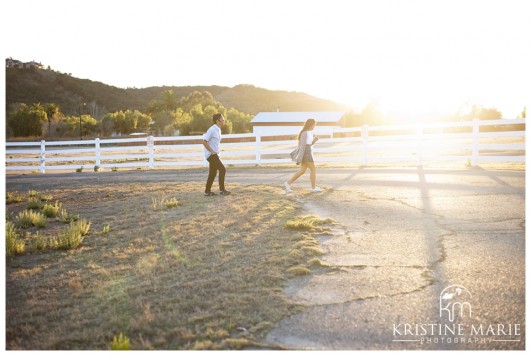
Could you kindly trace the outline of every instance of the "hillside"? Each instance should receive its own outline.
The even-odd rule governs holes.
[[[275,91],[255,87],[251,85],[238,85],[232,88],[219,86],[186,86],[182,87],[170,86],[142,88],[130,88],[124,89],[85,79],[76,78],[69,75],[49,70],[36,70],[13,68],[6,68],[6,102],[7,108],[16,103],[54,103],[58,104],[62,112],[68,115],[78,115],[80,103],[94,103],[106,111],[110,112],[129,109],[145,110],[150,101],[160,97],[161,93],[172,89],[178,99],[196,90],[210,92],[216,100],[223,104],[227,108],[233,107],[242,112],[254,115],[261,111],[274,111],[278,108],[283,111],[347,111],[347,107],[330,101],[318,98],[299,92]]]

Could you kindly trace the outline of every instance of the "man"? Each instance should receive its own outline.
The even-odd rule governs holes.
[[[213,124],[204,135],[203,144],[205,148],[205,157],[209,163],[209,173],[205,190],[205,196],[213,196],[217,194],[211,192],[211,188],[218,171],[219,171],[219,183],[220,195],[230,195],[229,191],[225,190],[224,182],[226,170],[219,157],[221,137],[221,127],[225,125],[225,120],[222,114],[218,113],[212,116]]]

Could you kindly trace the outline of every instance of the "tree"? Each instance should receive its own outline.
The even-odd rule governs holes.
[[[502,118],[502,113],[498,110],[494,108],[482,108],[476,113],[476,117],[481,120],[497,120]]]
[[[104,136],[111,136],[114,131],[114,123],[112,118],[112,114],[106,114],[101,121],[99,129],[101,134]]]
[[[92,135],[96,132],[98,125],[97,120],[92,117],[93,116],[87,115],[81,115],[81,121],[80,119],[81,127],[81,133],[82,137],[84,136],[88,136]]]
[[[502,117],[502,113],[498,110],[494,108],[485,108],[474,104],[470,110],[470,113],[463,115],[464,119],[467,120],[477,119],[484,120],[494,120],[501,119]]]
[[[231,122],[232,126],[232,132],[237,133],[249,133],[253,130],[250,122],[253,116],[249,114],[247,114],[240,112],[234,108],[230,108],[227,112],[226,118],[228,122]]]
[[[67,116],[57,124],[56,130],[57,134],[61,137],[79,137],[80,131],[80,118],[72,116]]]
[[[60,112],[58,105],[54,103],[46,103],[48,104],[44,104],[44,109],[47,115],[48,127],[47,134],[48,138],[51,134],[51,126],[53,121],[57,114],[61,113]]]
[[[383,113],[380,110],[377,103],[371,102],[360,112],[357,113],[351,110],[345,114],[342,118],[346,127],[357,127],[365,125],[380,125],[383,123],[384,117]]]
[[[108,132],[110,127],[112,127],[113,132],[124,134],[129,134],[136,131],[141,131],[141,132],[149,130],[152,121],[151,116],[144,114],[137,110],[134,111],[128,110],[124,112],[122,111],[106,114],[102,121],[102,127]]]
[[[148,131],[150,129],[152,122],[152,117],[148,115],[141,112],[137,110],[135,110],[133,114],[136,116],[137,120],[136,130],[142,132]]]
[[[221,106],[217,107],[213,105],[209,105],[203,108],[202,104],[196,104],[193,108],[190,113],[192,117],[189,125],[182,125],[184,135],[198,135],[203,133],[207,131],[209,127],[213,124],[212,117],[214,114],[219,113],[223,114],[226,119],[227,117],[226,109]],[[230,134],[232,131],[232,124],[230,121],[226,120],[224,127],[222,129],[222,134]]]
[[[183,129],[183,126],[188,125],[190,125],[192,118],[192,116],[187,112],[183,111],[183,109],[179,108],[175,111],[175,128],[181,131],[182,133]]]
[[[56,128],[57,134],[61,137],[77,138],[81,135],[82,136],[91,136],[95,134],[98,130],[99,126],[97,120],[89,115],[83,115],[79,116],[69,116],[62,119],[58,124]]]
[[[43,128],[43,124],[47,122],[47,115],[42,105],[36,104],[31,107],[25,104],[21,104],[16,110],[9,115],[8,122],[12,134],[16,137],[30,137],[28,136],[42,137]]]
[[[163,92],[163,97],[162,101],[163,109],[167,110],[172,111],[176,110],[178,106],[178,101],[172,89],[167,91]]]
[[[106,112],[106,109],[100,106],[94,101],[93,101],[86,104],[86,111],[89,115],[97,120],[101,120],[104,116]]]
[[[201,104],[203,108],[210,105],[218,108],[222,106],[219,102],[215,101],[211,93],[207,91],[199,92],[201,91],[194,91],[187,96],[180,99],[177,105],[185,111],[190,112],[199,104]]]
[[[163,111],[173,111],[177,109],[179,102],[174,93],[173,90],[168,90],[161,93],[160,99],[156,99],[151,101],[148,105],[148,113],[154,114]]]
[[[354,111],[350,110],[343,117],[344,127],[358,127],[363,125],[366,123],[360,113],[355,113]]]
[[[153,123],[152,128],[154,132],[161,133],[168,133],[164,132],[172,127],[173,127],[176,121],[175,112],[170,111],[166,110],[162,110],[157,112],[153,114]]]

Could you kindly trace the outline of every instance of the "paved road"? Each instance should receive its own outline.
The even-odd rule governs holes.
[[[337,349],[525,349],[525,173],[508,171],[462,170],[433,170],[414,168],[410,169],[332,169],[321,172],[319,179],[329,190],[318,196],[304,195],[300,197],[307,209],[323,217],[334,217],[340,224],[335,236],[322,239],[322,246],[328,253],[322,258],[330,266],[320,272],[293,282],[285,291],[290,297],[308,306],[304,312],[283,321],[268,337],[268,341],[292,348]],[[446,306],[454,301],[466,306],[463,314],[450,321]],[[462,286],[460,297],[455,294],[456,287],[443,291],[453,285]]]
[[[467,349],[480,350],[503,349],[525,349],[525,172],[475,169],[432,169],[416,167],[412,168],[328,168],[319,170],[318,178],[325,191],[317,194],[309,193],[308,176],[302,177],[294,186],[293,198],[301,202],[307,211],[322,217],[332,217],[338,222],[331,236],[321,236],[321,244],[326,253],[321,259],[327,264],[308,275],[291,281],[284,291],[288,297],[307,306],[303,312],[281,321],[267,337],[266,342],[290,349],[360,350],[379,349]],[[168,181],[205,181],[205,169],[185,170],[141,172],[64,174],[46,175],[47,179],[77,180],[111,179],[116,182],[145,180]],[[280,185],[295,171],[291,168],[270,168],[230,169],[226,181],[244,184],[274,184],[279,186],[279,194],[284,194]],[[24,186],[30,184],[37,190],[42,183],[42,175],[6,176],[8,186]]]

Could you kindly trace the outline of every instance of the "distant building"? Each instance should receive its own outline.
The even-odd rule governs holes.
[[[6,59],[6,68],[12,68],[41,69],[45,67],[40,63],[33,61],[28,62],[24,62],[14,59],[13,60],[11,57]]]
[[[6,61],[6,67],[9,68],[23,68],[23,62],[11,58],[7,58]]]
[[[329,135],[335,130],[341,128],[342,118],[345,112],[280,112],[260,112],[250,122],[253,128],[253,133],[263,136],[274,135],[295,135],[299,133],[307,119],[312,118],[316,120],[317,125],[313,132],[319,135]]]
[[[24,63],[24,68],[28,68],[29,69],[33,68],[36,69],[41,69],[45,67],[40,63],[33,61],[30,62],[28,62]]]

